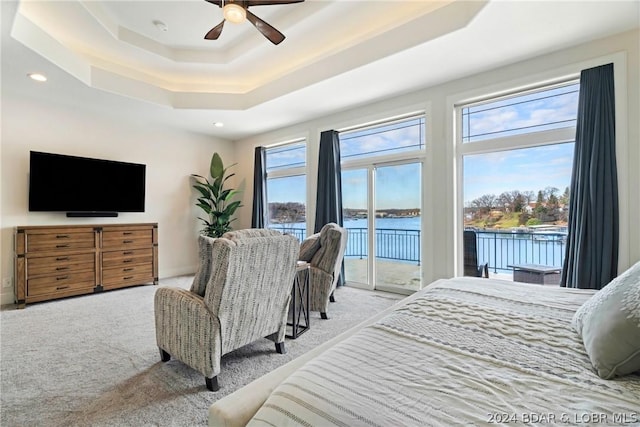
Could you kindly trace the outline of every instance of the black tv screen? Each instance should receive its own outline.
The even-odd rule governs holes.
[[[105,214],[121,212],[145,212],[145,183],[146,165],[31,151],[30,156],[29,197],[29,211],[63,211],[69,213]]]

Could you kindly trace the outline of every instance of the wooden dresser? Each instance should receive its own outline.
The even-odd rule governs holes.
[[[15,266],[16,302],[21,309],[29,303],[149,283],[158,284],[158,227],[156,223],[138,224],[78,225],[54,226],[18,226],[15,231]]]

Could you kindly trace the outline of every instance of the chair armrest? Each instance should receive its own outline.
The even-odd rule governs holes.
[[[309,273],[309,277],[310,281],[314,282],[326,283],[324,282],[331,283],[333,280],[333,275],[317,267],[310,266]],[[301,272],[297,273],[300,274]]]
[[[182,361],[210,378],[219,373],[219,360],[221,355],[220,334],[220,324],[218,318],[212,314],[200,296],[185,289],[166,287],[161,287],[156,292],[154,300],[155,309],[156,338],[158,347],[162,348],[172,356]],[[214,370],[210,369],[213,364]]]

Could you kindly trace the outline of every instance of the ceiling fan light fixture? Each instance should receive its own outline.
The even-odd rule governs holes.
[[[226,3],[223,8],[223,15],[226,20],[233,23],[242,23],[246,18],[246,10],[242,7],[237,4],[231,3]]]

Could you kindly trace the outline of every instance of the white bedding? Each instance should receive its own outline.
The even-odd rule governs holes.
[[[635,375],[613,380],[602,380],[594,373],[581,341],[569,325],[573,312],[593,294],[585,291],[473,278],[457,278],[437,282],[421,292],[419,297],[352,336],[305,364],[277,387],[250,422],[249,426],[381,426],[480,425],[521,423],[567,425],[609,425],[640,424],[640,375]]]

